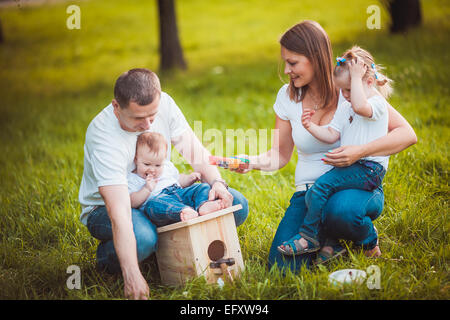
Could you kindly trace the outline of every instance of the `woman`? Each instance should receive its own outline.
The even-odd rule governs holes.
[[[301,123],[301,116],[304,109],[316,110],[311,121],[324,127],[329,124],[333,118],[338,104],[345,101],[334,84],[332,75],[333,65],[333,56],[330,41],[327,34],[316,21],[303,21],[287,31],[281,38],[281,56],[285,63],[284,73],[290,76],[290,82],[279,90],[274,107],[276,115],[275,134],[271,149],[267,153],[249,157],[250,164],[248,169],[237,171],[243,173],[253,170],[273,171],[281,168],[289,162],[295,145],[298,151],[298,161],[295,174],[296,191],[293,196],[282,220],[279,225],[269,253],[269,268],[276,264],[280,268],[290,268],[293,272],[298,271],[303,263],[309,266],[314,254],[286,257],[277,251],[277,246],[297,233],[305,216],[305,193],[315,180],[334,166],[349,166],[361,158],[368,156],[389,155],[396,153],[415,143],[417,139],[412,127],[395,109],[389,106],[389,134],[365,145],[339,147],[339,142],[332,145],[322,143],[306,131]],[[363,248],[367,256],[380,256],[381,252],[378,246],[378,236],[372,222],[382,213],[384,198],[382,187],[372,191],[367,191],[352,189],[338,192],[331,197],[322,212],[321,243],[323,247],[318,254],[318,263],[327,262],[346,251],[338,243],[339,239],[350,240]]]

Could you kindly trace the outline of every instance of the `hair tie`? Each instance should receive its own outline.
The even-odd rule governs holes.
[[[374,62],[373,64],[372,62],[371,66],[374,71],[375,78],[378,80],[378,76]]]
[[[341,62],[342,63],[346,61],[346,59],[341,57],[337,57],[336,59],[337,63],[337,66],[341,66]]]

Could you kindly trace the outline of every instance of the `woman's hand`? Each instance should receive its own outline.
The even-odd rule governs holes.
[[[241,165],[237,168],[230,168],[231,171],[243,174],[247,173],[253,169],[251,166],[251,161],[249,156],[244,154],[242,154],[235,156],[238,158],[248,159],[250,163]]]
[[[323,160],[325,164],[327,164],[338,167],[346,167],[351,165],[363,157],[364,152],[363,151],[363,146],[349,145],[347,146],[342,146],[335,149],[325,154],[325,158]]]

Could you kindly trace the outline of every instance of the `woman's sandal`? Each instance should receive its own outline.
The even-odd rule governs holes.
[[[283,242],[280,246],[277,247],[277,250],[281,253],[285,255],[291,256],[295,256],[307,253],[317,252],[320,248],[320,245],[318,241],[312,238],[301,233],[299,233],[294,236],[288,240]],[[307,242],[309,246],[305,247],[302,246],[299,241],[303,237]],[[290,250],[286,249],[290,246]]]
[[[314,262],[314,265],[324,264],[327,263],[332,260],[337,258],[337,257],[341,256],[346,253],[347,250],[340,245],[335,245],[331,246],[333,250],[332,253],[327,252],[329,251],[321,250],[319,251],[316,258]]]

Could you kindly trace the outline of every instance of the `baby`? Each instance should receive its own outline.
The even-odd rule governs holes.
[[[152,132],[146,132],[139,135],[136,144],[136,152],[135,159],[136,169],[132,172],[128,174],[128,186],[132,208],[137,208],[142,210],[148,214],[152,222],[159,226],[157,227],[180,221],[184,221],[222,209],[222,202],[219,200],[208,200],[210,188],[209,184],[205,183],[193,183],[201,180],[201,174],[197,172],[192,173],[188,175],[180,174],[174,165],[166,159],[168,148],[166,140],[161,134]]]

